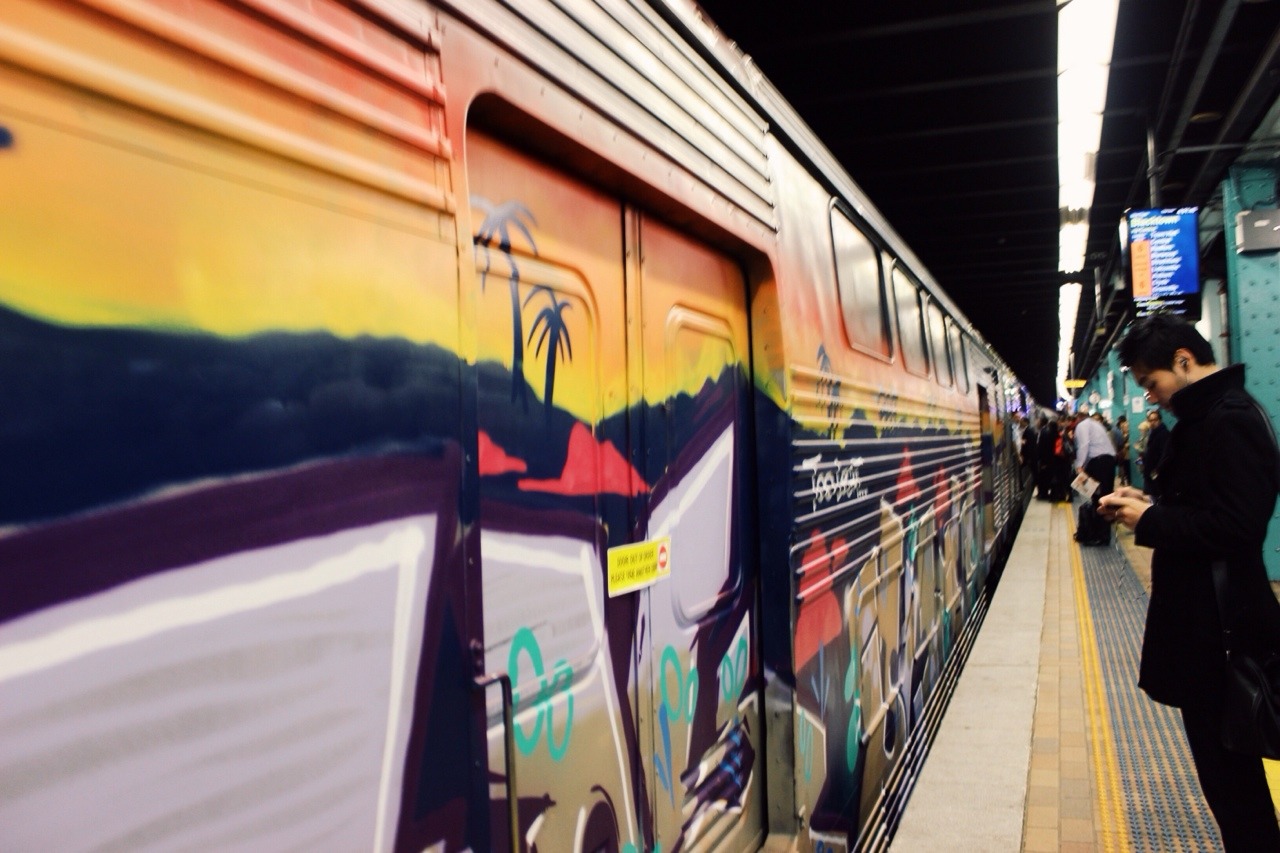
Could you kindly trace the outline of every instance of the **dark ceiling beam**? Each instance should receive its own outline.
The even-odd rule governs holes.
[[[1004,273],[999,277],[1003,280],[1015,279],[1019,281],[1052,283],[1056,286],[1066,283],[1063,274],[1041,268],[1028,268],[1021,271],[1016,270]],[[970,274],[953,274],[947,277],[949,281],[992,281],[995,277],[980,271]]]
[[[1214,142],[1214,146],[1224,146],[1218,150],[1209,152],[1202,162],[1187,191],[1186,198],[1196,200],[1207,198],[1225,171],[1229,162],[1238,155],[1239,149],[1226,143],[1232,140],[1245,139],[1260,114],[1265,111],[1276,97],[1277,79],[1280,75],[1280,31],[1273,35],[1263,54],[1230,110],[1224,118]]]
[[[1039,282],[1058,282],[1057,274],[1050,267],[1024,261],[1018,263],[1012,262],[999,267],[989,266],[965,265],[934,270],[936,276],[946,283],[963,281],[980,282],[985,286],[995,286],[1004,282],[1013,281],[1021,283],[1033,280]]]
[[[1057,115],[1050,114],[1025,119],[952,125],[876,135],[864,135],[843,138],[831,135],[828,144],[835,146],[855,142],[859,145],[869,145],[893,143],[915,139],[931,139],[940,137],[969,135],[977,133],[988,133],[1030,128],[1057,127]]]
[[[1047,262],[1050,255],[1049,249],[1052,249],[1053,260],[1056,264],[1057,244],[1051,246],[1045,241],[1029,244],[1025,241],[1015,241],[1001,245],[995,244],[966,248],[962,257],[955,257],[953,252],[947,258],[946,263],[933,262],[932,266],[955,270],[970,267],[980,267],[989,262],[1003,261],[1013,258],[1022,258],[1025,265],[1032,266]]]
[[[932,235],[933,239],[925,239],[916,241],[926,250],[936,247],[951,247],[952,253],[957,253],[955,246],[960,247],[957,256],[967,258],[975,254],[991,254],[1015,249],[1026,252],[1035,251],[1038,258],[1052,254],[1056,264],[1059,241],[1057,234],[1046,234],[1046,227],[1030,230],[1011,227],[1005,229],[969,230],[960,233],[956,228],[949,229],[946,239],[940,239],[941,235]]]
[[[772,55],[807,50],[814,47],[828,47],[833,45],[923,32],[946,31],[959,27],[1029,16],[1044,15],[1056,15],[1056,0],[1031,0],[1033,1],[999,8],[922,18],[914,20],[835,31],[806,37],[777,41],[758,53],[758,55]]]
[[[1056,155],[1045,154],[1040,156],[1015,157],[978,161],[957,161],[913,168],[882,170],[877,170],[877,177],[882,179],[925,174],[944,174],[983,169],[1052,163],[1056,164],[1057,160]]]
[[[998,266],[973,264],[939,265],[930,268],[944,284],[957,281],[989,283],[993,286],[1003,282],[1032,280],[1049,282],[1057,280],[1057,273],[1045,265],[1038,263],[1034,260],[1024,260],[1011,259],[1010,263],[1003,263]]]
[[[998,228],[993,231],[973,231],[969,229],[949,228],[944,231],[937,231],[932,234],[932,240],[930,234],[916,234],[915,242],[924,245],[941,242],[969,241],[976,237],[982,236],[1011,238],[1028,236],[1033,237],[1044,237],[1044,228]],[[1057,232],[1053,236],[1053,246],[1057,246]]]
[[[1052,264],[1045,258],[1022,256],[1013,256],[1006,261],[994,262],[972,262],[966,261],[931,264],[930,268],[938,278],[973,279],[1008,280],[1030,275],[1043,280],[1057,279],[1056,263],[1057,259],[1055,250]]]
[[[823,97],[798,97],[795,102],[799,105],[829,106],[861,101],[919,96],[972,89],[985,89],[993,86],[1032,81],[1056,81],[1057,72],[1056,66],[1048,65],[1017,71],[988,75],[956,76],[943,80],[883,87],[865,87],[841,90]]]
[[[1020,219],[1028,217],[1045,215],[1045,209],[1040,206],[1035,207],[1012,208],[997,210],[976,210],[965,214],[965,221],[970,222],[990,219],[1013,218]],[[936,218],[930,212],[917,210],[912,214],[894,217],[894,223],[917,222],[933,222]]]
[[[1187,58],[1189,42],[1195,19],[1198,14],[1201,0],[1190,0],[1184,4],[1183,15],[1166,69],[1165,79],[1154,116],[1158,124],[1169,111],[1176,87],[1176,83],[1182,64]]]
[[[911,202],[914,207],[924,205],[963,200],[993,199],[1002,196],[1018,196],[1023,197],[1040,193],[1052,193],[1055,211],[1057,198],[1058,184],[1040,184],[1017,187],[1005,187],[975,191],[925,194],[913,194]],[[861,184],[866,188],[871,182],[862,179]],[[872,199],[876,197],[875,193],[871,193]]]
[[[1241,0],[1225,0],[1220,10],[1204,50],[1201,55],[1191,82],[1187,87],[1175,125],[1170,134],[1166,146],[1169,150],[1176,150],[1181,143],[1184,134],[1206,85],[1211,72],[1220,57],[1225,40],[1241,4]]]
[[[1140,154],[1145,160],[1146,152],[1145,143],[1141,144],[1134,144],[1128,145],[1119,145],[1107,146],[1105,150],[1099,152],[1099,160],[1121,157],[1130,157]]]
[[[1125,72],[1154,67],[1160,67],[1169,68],[1170,54],[1166,52],[1159,52],[1129,57],[1113,61],[1110,66],[1113,74],[1117,71]]]
[[[920,228],[912,228],[913,234],[918,242],[931,244],[951,235],[961,242],[980,241],[986,237],[997,238],[1022,237],[1031,239],[1022,241],[1020,245],[1034,245],[1038,234],[1043,245],[1058,246],[1057,217],[1052,216],[1052,211],[1046,211],[1033,217],[1027,216],[1005,221],[990,219],[977,223],[954,218],[945,229],[935,226],[932,230],[924,231]],[[912,219],[912,223],[920,223],[921,219]],[[955,211],[946,211],[948,215],[954,216]],[[1056,229],[1047,234],[1046,229]]]
[[[963,263],[957,264],[942,264],[936,265],[952,278],[969,280],[973,279],[997,281],[1020,280],[1024,278],[1033,278],[1046,281],[1059,281],[1060,275],[1056,269],[1051,269],[1035,259],[1018,263],[1002,264],[997,273],[992,271],[996,268],[992,266]],[[1056,250],[1053,264],[1056,266]]]
[[[1038,302],[1057,301],[1060,282],[1043,279],[1027,280],[1003,285],[998,288],[969,284],[953,280],[946,283],[949,289],[953,289],[957,298],[971,305],[983,304],[984,310],[988,308],[998,310],[1003,307],[1005,300],[1014,300],[1026,302]]]
[[[935,263],[934,266],[955,270],[972,267],[981,269],[1009,265],[1009,261],[1020,259],[1024,267],[1037,267],[1049,261],[1050,252],[1047,250],[1052,249],[1052,261],[1056,266],[1057,256],[1057,245],[1050,246],[1046,243],[1023,248],[1024,241],[1010,241],[1005,244],[985,247],[980,251],[964,250],[963,254],[954,252],[947,253],[947,263]]]
[[[1025,284],[1013,284],[991,289],[974,287],[970,289],[952,282],[949,287],[955,289],[954,296],[967,306],[966,311],[1001,311],[1013,306],[1023,307],[1037,305],[1057,304],[1059,299],[1058,286],[1044,282],[1029,282]]]

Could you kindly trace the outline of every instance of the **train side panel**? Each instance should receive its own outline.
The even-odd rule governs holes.
[[[893,823],[959,638],[971,628],[986,574],[1016,516],[1005,370],[748,63],[685,3],[314,0],[9,0],[0,29],[0,223],[0,464],[0,847],[178,847],[660,851],[757,848],[768,833],[821,851],[876,847]]]
[[[788,675],[793,681],[796,802],[816,850],[877,845],[901,808],[902,780],[924,734],[922,722],[946,663],[980,595],[988,551],[981,527],[988,499],[980,488],[991,467],[983,452],[993,381],[987,376],[972,381],[962,335],[890,245],[783,152],[776,153],[776,173],[789,190],[780,200],[782,256],[778,287],[785,362],[786,425],[769,436],[787,459],[788,570],[793,611]]]
[[[456,231],[439,69],[429,18],[415,37],[334,3],[315,3],[305,18],[276,3],[251,16],[219,2],[43,3],[15,0],[0,27],[0,118],[12,143],[0,153],[5,224],[0,229],[0,306],[5,486],[0,501],[0,845],[10,849],[289,847],[391,848],[409,817],[435,812],[439,837],[470,796],[466,779],[450,781],[406,751],[463,768],[476,762],[484,742],[468,734],[470,654],[463,639],[465,572],[459,541],[463,485]]]

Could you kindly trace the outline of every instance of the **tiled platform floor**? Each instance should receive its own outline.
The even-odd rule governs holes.
[[[1072,543],[1053,528],[1047,558],[1043,632],[1041,643],[1022,849],[1031,853],[1054,851],[1092,851],[1105,849],[1101,822],[1094,817],[1098,796],[1091,766],[1079,627],[1075,599],[1076,593],[1069,552]],[[1053,514],[1054,528],[1063,523],[1060,511]]]

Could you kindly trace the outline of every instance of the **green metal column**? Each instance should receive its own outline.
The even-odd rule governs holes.
[[[1280,254],[1274,251],[1253,252],[1242,254],[1236,252],[1236,214],[1245,210],[1276,207],[1277,169],[1266,164],[1238,164],[1232,167],[1223,185],[1223,208],[1228,277],[1228,301],[1231,361],[1246,364],[1248,390],[1259,400],[1275,424],[1280,410],[1280,337],[1276,331],[1280,323]],[[1268,575],[1273,580],[1280,580],[1280,526],[1274,513],[1264,549]]]

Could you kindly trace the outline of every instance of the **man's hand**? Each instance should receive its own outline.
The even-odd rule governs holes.
[[[1121,486],[1111,493],[1099,499],[1099,513],[1110,521],[1118,522],[1131,529],[1135,528],[1141,515],[1152,505],[1147,497],[1138,489],[1131,486]]]

